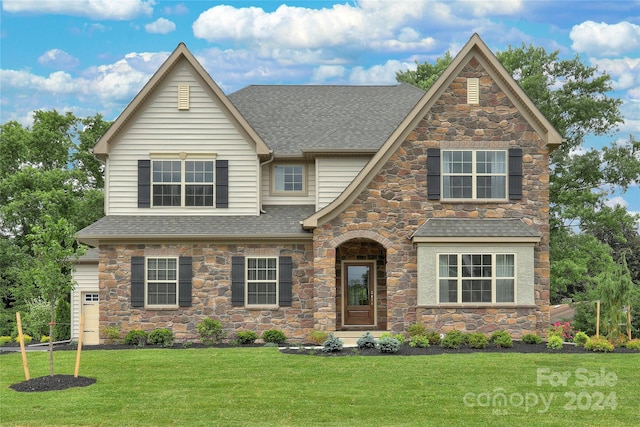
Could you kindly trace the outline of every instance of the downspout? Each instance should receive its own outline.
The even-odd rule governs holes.
[[[258,181],[259,188],[258,197],[260,213],[263,214],[267,213],[263,210],[262,204],[262,192],[261,188],[262,182],[261,177],[262,179],[262,170],[263,166],[268,164],[270,163],[274,160],[273,151],[274,150],[270,150],[269,152],[270,158],[264,162],[259,164],[259,183]]]

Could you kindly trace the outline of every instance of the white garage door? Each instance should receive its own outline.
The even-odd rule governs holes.
[[[83,293],[82,298],[82,310],[84,317],[83,344],[90,345],[99,345],[99,293]]]

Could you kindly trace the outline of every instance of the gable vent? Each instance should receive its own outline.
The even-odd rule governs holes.
[[[189,108],[189,86],[187,85],[179,85],[178,88],[178,109],[181,110],[188,110]]]
[[[479,104],[479,78],[467,78],[467,104]]]

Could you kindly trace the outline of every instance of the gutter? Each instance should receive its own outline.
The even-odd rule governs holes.
[[[270,158],[264,162],[263,162],[259,164],[258,178],[258,196],[259,210],[261,214],[265,214],[267,212],[263,209],[262,202],[262,191],[261,187],[262,183],[261,179],[262,177],[262,167],[272,162],[275,158],[273,154],[273,150],[269,151]]]

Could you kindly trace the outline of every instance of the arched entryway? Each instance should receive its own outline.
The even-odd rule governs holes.
[[[335,275],[336,279],[336,330],[361,330],[370,329],[386,330],[387,322],[386,250],[384,246],[376,241],[364,238],[354,238],[341,243],[336,249]]]

